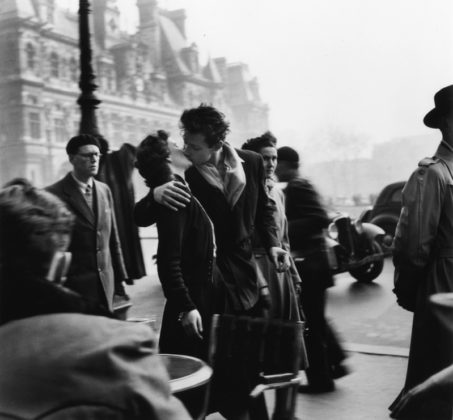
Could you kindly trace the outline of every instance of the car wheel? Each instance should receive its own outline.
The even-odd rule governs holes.
[[[383,269],[384,263],[383,257],[381,260],[372,262],[359,267],[354,269],[349,270],[349,272],[358,282],[365,283],[370,283],[380,275]],[[383,253],[382,247],[375,241],[373,241],[372,246],[373,253]]]

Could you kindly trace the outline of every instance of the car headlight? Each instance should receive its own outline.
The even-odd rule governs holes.
[[[335,223],[330,223],[327,230],[328,234],[331,239],[336,240],[338,239],[338,231],[337,227]]]

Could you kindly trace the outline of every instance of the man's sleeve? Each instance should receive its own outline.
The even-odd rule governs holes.
[[[114,273],[115,283],[115,291],[122,291],[123,288],[122,283],[124,281],[128,281],[128,275],[126,270],[117,226],[116,222],[116,218],[114,208],[113,198],[109,187],[106,186],[107,195],[112,217],[112,222],[110,238],[109,243],[112,260],[112,264]]]
[[[288,227],[290,243],[293,249],[297,249],[303,247],[306,240],[314,235],[319,234],[321,230],[328,226],[329,219],[325,210],[321,202],[320,196],[313,186],[307,180],[297,180],[294,182],[290,182],[286,189],[286,213],[288,221]]]
[[[196,307],[191,298],[186,284],[184,278],[182,264],[182,258],[183,248],[191,245],[184,242],[184,226],[187,221],[187,211],[184,209],[177,212],[163,207],[164,217],[159,218],[158,233],[159,238],[157,264],[158,274],[165,297],[173,306],[177,306],[180,312],[185,312],[195,309]]]
[[[394,244],[394,258],[395,264],[403,268],[416,271],[423,270],[429,262],[429,258],[432,253],[436,237],[445,194],[445,185],[442,179],[442,175],[438,168],[439,163],[428,167],[421,167],[413,173],[403,189],[402,198],[402,208],[400,218],[396,228]]]
[[[266,191],[265,180],[264,165],[261,156],[259,156],[257,173],[258,179],[258,196],[257,203],[256,226],[263,245],[265,249],[269,249],[272,247],[279,247],[280,245],[277,234],[278,230],[274,216],[276,209],[275,205],[268,196]]]
[[[152,190],[143,198],[136,203],[134,209],[134,220],[136,225],[140,227],[146,227],[150,226],[155,223],[155,208],[156,204],[153,198],[153,192]]]

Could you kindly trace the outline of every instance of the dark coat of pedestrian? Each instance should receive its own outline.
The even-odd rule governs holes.
[[[125,266],[128,278],[128,280],[139,279],[146,275],[145,267],[138,228],[134,222],[133,213],[135,202],[135,194],[133,182],[133,175],[136,152],[135,146],[125,143],[117,150],[107,153],[102,156],[99,172],[97,179],[108,185],[112,193],[118,231]]]
[[[325,317],[326,289],[333,285],[333,279],[325,252],[325,240],[323,230],[329,225],[329,218],[318,193],[309,181],[300,177],[299,172],[299,155],[294,149],[285,146],[278,149],[278,162],[276,170],[276,174],[279,180],[288,183],[284,189],[286,200],[286,214],[289,224],[288,228],[290,244],[302,282],[301,301],[307,324],[306,346],[309,366],[306,370],[308,388],[301,387],[300,391],[316,393],[334,391],[334,384],[333,379],[347,373],[341,362],[345,357],[340,344]]]
[[[401,304],[414,312],[413,324],[406,380],[403,390],[390,409],[413,387],[420,384],[429,377],[453,363],[453,350],[450,344],[452,337],[447,336],[440,330],[429,303],[430,296],[437,293],[453,292],[453,105],[453,84],[437,92],[434,98],[436,107],[425,116],[424,122],[428,127],[441,129],[442,140],[434,156],[421,160],[404,187],[402,195],[402,211],[396,230],[394,243],[395,291]],[[427,395],[411,407],[411,412],[398,413],[398,418],[425,419],[451,419],[453,413],[451,394],[434,392]]]

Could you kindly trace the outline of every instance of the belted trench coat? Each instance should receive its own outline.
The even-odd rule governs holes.
[[[429,299],[432,294],[446,292],[453,292],[453,147],[442,141],[433,157],[423,159],[416,170],[412,173],[403,190],[401,215],[396,229],[394,245],[394,259],[397,269],[405,273],[409,280],[412,279],[417,289],[407,374],[403,392],[417,385],[436,372],[453,363],[453,324],[450,332],[441,329],[433,314]],[[417,415],[425,410],[426,414],[433,415],[433,410],[442,406],[442,402],[436,402],[426,399],[417,409]],[[450,413],[446,415],[432,418],[452,418]],[[447,401],[444,407],[452,413]]]

